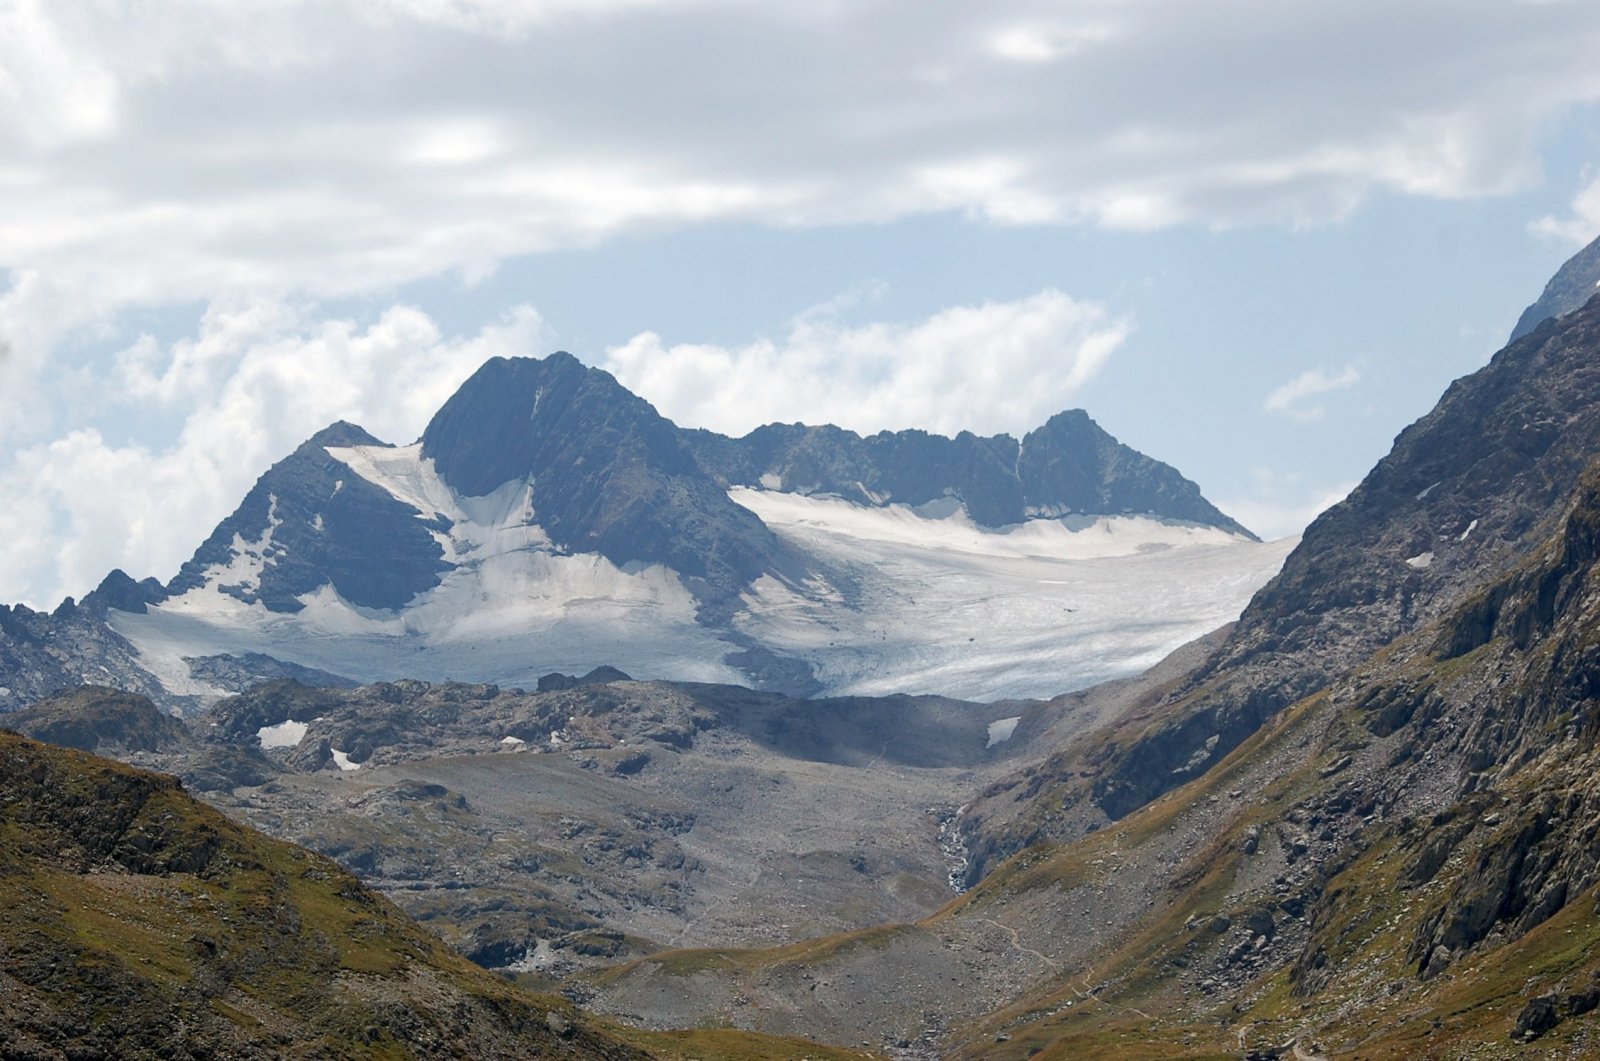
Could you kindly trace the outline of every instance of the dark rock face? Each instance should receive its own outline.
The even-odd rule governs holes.
[[[1348,498],[1315,520],[1279,575],[1258,593],[1223,647],[1173,698],[1189,702],[1161,725],[1115,754],[1095,784],[1095,800],[1117,818],[1205,770],[1279,710],[1318,689],[1383,645],[1447,611],[1554,533],[1573,483],[1600,446],[1600,301],[1556,322],[1548,322],[1497,354],[1486,368],[1453,384],[1433,411],[1400,434],[1393,448]]]
[[[1539,299],[1523,312],[1510,336],[1511,343],[1529,333],[1545,320],[1566,315],[1584,306],[1600,289],[1600,238],[1589,244],[1566,262],[1547,284]]]
[[[81,607],[92,611],[112,608],[130,613],[144,614],[150,604],[158,604],[168,596],[165,589],[155,578],[147,578],[137,582],[120,569],[115,569],[102,580],[101,584],[81,601]]]
[[[1024,499],[1015,473],[1017,443],[1007,435],[984,439],[965,432],[953,439],[919,431],[883,432],[866,438],[832,425],[817,426],[772,424],[759,428],[739,440],[704,431],[684,433],[705,468],[731,485],[758,486],[775,481],[786,492],[833,494],[867,506],[891,501],[918,506],[949,496],[965,501],[975,520],[996,526],[1020,521]]]
[[[833,494],[866,506],[894,502],[918,506],[950,498],[964,503],[973,520],[990,528],[1019,523],[1035,515],[1146,513],[1216,526],[1237,534],[1254,536],[1203,498],[1197,486],[1172,468],[1119,443],[1079,409],[1059,414],[1018,442],[1009,435],[981,437],[965,431],[951,439],[921,431],[881,432],[867,438],[833,426],[767,425],[738,440],[701,430],[683,433],[703,467],[732,485],[755,486],[774,483],[784,491]]]
[[[1211,525],[1252,538],[1251,533],[1205,500],[1198,487],[1171,467],[1146,456],[1117,441],[1079,409],[1058,414],[1024,438],[1017,469],[1028,508],[1049,513],[1065,507],[1077,513],[1146,513]]]
[[[341,422],[322,430],[264,474],[231,516],[221,523],[166,588],[173,596],[203,585],[207,567],[227,564],[234,558],[236,542],[265,562],[258,582],[221,586],[222,591],[250,604],[259,600],[271,611],[293,613],[304,607],[297,597],[329,584],[353,605],[394,610],[437,584],[446,566],[441,548],[415,510],[365,480],[328,454],[327,447],[384,445],[361,428]]]
[[[537,683],[537,691],[541,693],[573,689],[583,686],[633,680],[629,675],[617,668],[602,664],[581,677],[554,672],[541,676]]]
[[[543,360],[495,358],[485,364],[439,411],[423,433],[423,456],[433,460],[441,478],[462,496],[482,496],[511,481],[529,482],[536,519],[556,544],[573,552],[597,552],[620,566],[631,562],[662,563],[678,572],[714,616],[735,608],[739,592],[763,573],[799,573],[800,566],[756,515],[732,503],[718,484],[704,474],[673,424],[603,371],[586,368],[569,354],[557,353]]]

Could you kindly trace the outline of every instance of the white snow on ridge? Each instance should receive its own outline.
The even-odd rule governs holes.
[[[528,482],[513,479],[485,497],[460,498],[439,476],[431,459],[422,458],[420,442],[406,447],[328,447],[327,452],[363,478],[385,490],[398,501],[418,510],[418,518],[432,522],[441,519],[453,524],[448,534],[432,532],[444,551],[447,563],[478,561],[518,550],[551,547],[549,539],[535,521]]]
[[[269,494],[268,524],[259,540],[252,542],[246,540],[236,532],[230,545],[230,558],[227,564],[211,564],[204,571],[203,576],[209,584],[239,587],[252,592],[260,588],[261,575],[265,567],[276,562],[271,554],[274,534],[283,521],[277,515],[278,498]]]
[[[1088,559],[1129,555],[1180,546],[1236,544],[1244,540],[1215,527],[1135,516],[1070,516],[1059,519],[1031,519],[1024,523],[996,529],[982,527],[973,522],[958,501],[952,498],[915,508],[901,504],[867,508],[836,497],[810,496],[737,487],[729,491],[730,499],[756,513],[767,525],[797,533],[813,529],[834,537],[993,557],[1045,557],[1059,559]]]
[[[113,625],[139,649],[141,662],[170,689],[209,697],[222,693],[193,681],[182,657],[258,652],[364,681],[417,677],[530,686],[551,670],[582,673],[604,663],[637,670],[639,675],[689,681],[736,682],[742,675],[721,660],[734,647],[694,622],[697,603],[672,570],[655,564],[625,571],[597,554],[561,554],[534,520],[527,483],[516,480],[483,497],[456,497],[415,446],[329,448],[329,453],[430,520],[449,520],[449,534],[436,533],[452,566],[439,585],[395,612],[360,608],[326,585],[299,598],[305,608],[294,614],[276,613],[218,592],[216,579],[138,615],[112,612]]]
[[[930,505],[865,507],[837,498],[741,488],[729,493],[795,548],[814,557],[821,576],[800,587],[763,577],[746,595],[735,629],[779,653],[808,660],[829,694],[939,693],[977,700],[1049,696],[1144,670],[1179,645],[1232,619],[1279,567],[1295,541],[1254,543],[1211,527],[1131,516],[1036,519],[998,530],[976,526],[953,497]],[[578,673],[609,663],[641,678],[738,683],[746,678],[722,660],[739,646],[695,622],[697,603],[674,571],[659,565],[616,565],[595,554],[563,554],[537,523],[528,483],[516,480],[481,498],[457,497],[412,446],[330,448],[328,453],[444,529],[431,528],[452,566],[439,585],[395,612],[356,607],[329,585],[301,597],[302,611],[284,615],[218,592],[233,564],[203,586],[137,615],[112,611],[113,625],[139,649],[141,662],[175,692],[220,696],[191,677],[183,657],[256,652],[365,681],[416,677],[529,687],[550,670]],[[260,543],[244,543],[254,564],[270,543],[271,530]]]

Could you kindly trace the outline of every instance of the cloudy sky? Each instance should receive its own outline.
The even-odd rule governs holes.
[[[328,421],[345,417],[402,444],[485,356],[566,350],[612,372],[680,423],[740,432],[772,419],[1021,434],[1061,409],[1080,405],[1123,441],[1177,466],[1233,515],[1267,535],[1289,534],[1350,486],[1452,379],[1484,363],[1558,264],[1600,230],[1600,6],[1589,0],[990,0],[163,0],[0,0],[0,592],[40,607],[89,590],[111,566],[166,579],[264,468]]]

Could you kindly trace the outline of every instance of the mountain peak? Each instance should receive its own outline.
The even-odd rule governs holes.
[[[421,451],[449,487],[464,497],[486,496],[507,482],[526,480],[537,521],[554,543],[573,552],[598,553],[620,566],[631,562],[662,563],[686,577],[703,605],[735,606],[740,592],[759,575],[789,568],[784,548],[759,519],[734,503],[694,459],[677,427],[608,373],[583,364],[566,352],[542,358],[496,358],[486,363],[442,406],[423,434]]]
[[[524,478],[552,465],[558,455],[574,446],[582,448],[586,457],[600,458],[602,448],[620,445],[686,469],[686,456],[673,452],[676,429],[647,402],[627,390],[608,373],[584,365],[569,353],[556,352],[543,359],[495,357],[484,363],[441,408],[422,435],[422,456],[433,460],[442,478],[464,496],[483,496],[508,481]]]
[[[378,445],[388,445],[360,426],[345,420],[338,420],[318,431],[302,444],[302,449],[309,447],[320,449],[331,446],[340,447]]]

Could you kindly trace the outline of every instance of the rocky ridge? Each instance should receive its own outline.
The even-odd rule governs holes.
[[[49,616],[9,609],[0,626],[0,710],[82,681],[123,685],[182,712],[277,676],[334,686],[401,675],[528,684],[539,670],[614,662],[657,676],[747,683],[785,693],[882,692],[898,673],[928,674],[946,642],[894,628],[908,605],[961,578],[1024,588],[1043,563],[1070,566],[1088,545],[1075,533],[1102,517],[1150,546],[1195,546],[1196,563],[1149,576],[1194,579],[1230,596],[1277,564],[1274,547],[1240,551],[1250,534],[1215,508],[1180,473],[1117,442],[1079,410],[1059,415],[1023,438],[884,433],[866,438],[836,428],[772,425],[739,439],[680,429],[607,374],[560,352],[544,359],[492,358],[440,409],[416,445],[391,447],[351,423],[332,424],[271,467],[166,586],[115,570],[83,601]],[[1071,658],[1057,687],[1015,662],[1030,634],[991,627],[965,663],[949,649],[963,696],[1045,695],[1116,672],[1118,651]],[[1186,615],[1123,624],[1128,660],[1172,648],[1181,638],[1157,630],[1215,622],[1216,596],[1202,591],[1189,594]],[[1132,545],[1092,563],[1154,571],[1161,562]],[[1037,606],[1059,626],[1087,622],[1072,602],[1062,609]],[[835,623],[838,635],[824,646],[809,636],[816,620]],[[1115,609],[1098,583],[1083,590],[1096,608]],[[889,507],[863,536],[857,514]],[[945,546],[984,558],[981,571]],[[544,646],[545,657],[529,660],[528,643]],[[1116,518],[1152,514],[1164,525]]]
[[[914,506],[960,503],[979,526],[1000,527],[1022,523],[1031,518],[1094,514],[1147,513],[1217,527],[1248,538],[1254,535],[1204,499],[1196,485],[1171,468],[1116,441],[1080,409],[1058,414],[1019,441],[1009,435],[981,437],[965,431],[952,438],[917,431],[883,432],[866,437],[832,426],[766,425],[737,440],[698,429],[684,434],[703,467],[729,484],[844,497],[858,504],[876,506],[892,502]]]

